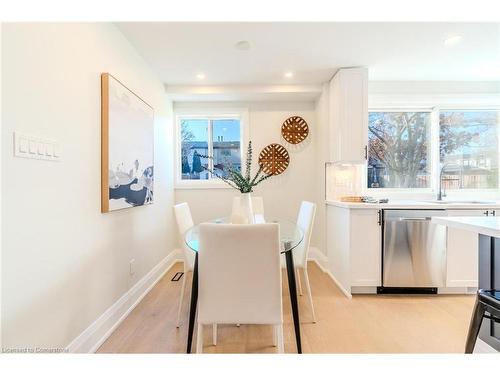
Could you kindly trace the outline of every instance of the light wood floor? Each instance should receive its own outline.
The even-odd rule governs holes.
[[[308,267],[318,323],[312,324],[306,295],[299,297],[303,353],[462,353],[474,300],[474,296],[392,296],[358,295],[349,300],[342,294],[329,277],[318,268],[316,264],[310,263]],[[176,328],[176,314],[181,282],[170,281],[175,272],[182,271],[182,264],[176,264],[150,292],[100,348],[98,353],[184,353],[187,338],[187,322],[190,288],[186,288],[183,314],[184,318],[180,329]],[[204,349],[205,353],[272,353],[277,351],[272,345],[272,328],[267,326],[219,326],[217,347],[212,345],[210,327],[206,328]],[[283,278],[285,352],[295,353],[296,349],[286,277],[284,273]]]

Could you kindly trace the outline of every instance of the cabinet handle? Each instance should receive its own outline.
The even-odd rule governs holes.
[[[378,225],[381,226],[382,224],[382,210],[378,210]]]
[[[367,150],[368,146],[366,145],[365,144],[364,150],[365,160],[368,160],[368,148]]]
[[[485,216],[489,216],[489,211],[485,211],[484,214]]]

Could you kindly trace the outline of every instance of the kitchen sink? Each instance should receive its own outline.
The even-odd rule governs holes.
[[[436,200],[430,200],[426,201],[423,201],[427,203],[446,204],[496,204],[496,202],[494,201],[471,200],[461,200],[451,201],[444,200],[440,201]]]

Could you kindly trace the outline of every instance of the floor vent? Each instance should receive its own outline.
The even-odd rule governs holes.
[[[178,272],[173,276],[174,277],[170,280],[175,282],[178,281],[182,278],[182,277],[184,273],[182,272]]]

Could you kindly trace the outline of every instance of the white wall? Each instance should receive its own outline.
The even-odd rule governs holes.
[[[213,107],[227,108],[231,106],[241,108],[249,108],[249,138],[252,142],[254,154],[253,171],[256,172],[258,155],[265,146],[271,143],[280,143],[286,147],[290,156],[290,165],[283,174],[265,181],[255,188],[253,195],[263,197],[267,217],[275,217],[295,221],[302,200],[308,200],[322,204],[323,201],[317,202],[317,186],[324,182],[317,177],[317,164],[316,145],[319,132],[314,103],[310,102],[265,102],[261,103],[222,102],[218,103],[174,103],[174,109]],[[176,202],[188,202],[191,208],[194,221],[198,222],[219,217],[229,216],[231,211],[232,197],[238,195],[238,191],[230,189],[177,189],[175,193]],[[284,120],[293,115],[302,116],[308,124],[310,131],[308,138],[300,144],[295,146],[287,143],[281,136],[281,126]],[[320,235],[315,227],[312,240],[312,246],[318,246]]]
[[[316,151],[316,163],[317,177],[316,188],[317,202],[316,225],[316,230],[317,236],[316,240],[317,246],[325,255],[327,254],[326,235],[326,211],[325,198],[326,194],[325,189],[325,164],[329,158],[329,115],[329,83],[322,84],[322,92],[315,104],[316,114],[317,132],[316,136],[317,142],[315,147]]]
[[[4,347],[65,347],[157,264],[173,249],[175,239],[172,213],[173,195],[171,106],[165,98],[163,85],[113,24],[40,24],[4,24],[2,34],[2,199],[2,249],[2,339]],[[110,72],[155,108],[155,201],[153,205],[104,214],[100,214],[100,72]],[[13,131],[17,131],[58,140],[63,148],[60,162],[40,161],[13,157]],[[132,257],[136,259],[136,274],[129,276],[129,261]]]

